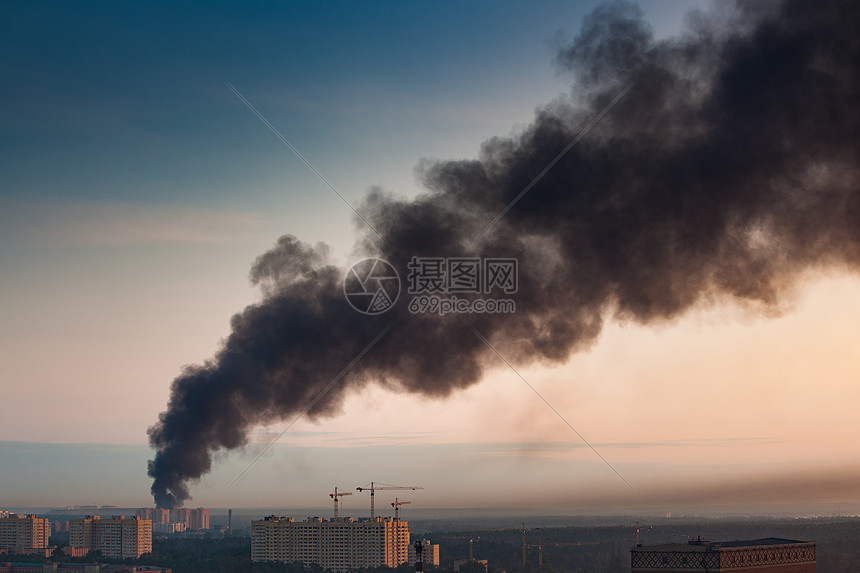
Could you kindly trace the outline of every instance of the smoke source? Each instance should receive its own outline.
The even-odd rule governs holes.
[[[264,299],[232,317],[232,332],[213,360],[187,369],[174,381],[168,407],[148,433],[156,454],[148,466],[158,506],[177,506],[189,498],[188,484],[210,471],[213,453],[243,446],[252,427],[289,418],[302,411],[387,326],[395,326],[307,412],[313,418],[335,414],[345,394],[372,382],[424,395],[444,396],[479,381],[486,366],[497,363],[469,323],[514,364],[559,363],[593,343],[606,317],[647,323],[672,319],[692,306],[727,297],[767,312],[777,310],[781,296],[809,267],[836,266],[857,269],[860,262],[860,195],[858,189],[860,3],[791,1],[780,3],[745,3],[691,15],[683,37],[656,42],[636,6],[622,2],[598,6],[585,20],[577,37],[557,52],[557,65],[572,77],[572,93],[538,109],[533,123],[516,136],[485,141],[478,160],[425,162],[419,169],[427,194],[405,201],[372,189],[359,210],[386,241],[385,247],[365,226],[358,250],[382,257],[402,271],[412,256],[515,256],[520,264],[515,314],[447,316],[408,313],[403,300],[387,314],[366,317],[350,308],[343,295],[344,270],[327,263],[325,250],[286,236],[254,263],[250,278],[263,289]],[[478,241],[471,240],[533,180],[619,92],[632,84],[630,92]]]

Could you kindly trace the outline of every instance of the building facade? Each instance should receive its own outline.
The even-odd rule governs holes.
[[[109,519],[102,520],[98,515],[70,521],[70,536],[69,543],[71,547],[76,549],[97,550],[107,557],[116,558],[138,558],[141,554],[152,552],[152,521],[144,519],[138,516],[127,518],[123,516],[113,516]]]
[[[203,530],[210,529],[210,514],[209,510],[202,508],[191,509],[185,508],[181,508],[172,511],[172,522],[184,524],[187,529]]]
[[[137,510],[136,515],[144,519],[152,521],[154,523],[156,523],[154,516],[154,508],[141,508]]]
[[[139,508],[135,514],[143,519],[149,520],[153,523],[169,523],[171,520],[171,511],[167,509],[157,508]]]
[[[185,508],[179,508],[171,511],[171,521],[174,523],[179,523],[184,524],[185,529],[192,529],[193,518],[192,515],[192,510]]]
[[[815,543],[774,538],[713,543],[699,539],[685,544],[676,543],[650,546],[636,546],[631,551],[631,573],[653,573],[671,571],[701,572],[748,571],[758,573],[815,573],[816,569]]]
[[[27,553],[35,549],[47,549],[50,535],[50,523],[48,519],[39,518],[35,515],[8,514],[8,516],[0,518],[0,550],[5,550],[17,553]]]
[[[298,522],[286,517],[269,516],[251,523],[251,557],[253,561],[301,562],[307,564],[316,564],[326,569],[341,571],[358,568],[384,566],[394,567],[407,561],[410,539],[408,522],[386,518],[363,519],[356,521],[348,517],[330,521],[315,517]]]
[[[141,508],[137,510],[136,515],[144,519],[151,520],[153,524],[168,524],[173,523],[184,524],[185,529],[204,530],[210,529],[210,513],[208,509],[202,508],[188,509],[190,508],[182,508],[171,510],[156,508]]]
[[[170,535],[185,532],[187,529],[185,523],[175,523],[156,523],[152,525],[152,533],[160,535]]]

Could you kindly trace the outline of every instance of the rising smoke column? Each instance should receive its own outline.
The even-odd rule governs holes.
[[[214,359],[187,369],[174,381],[168,407],[148,433],[156,454],[148,468],[157,505],[177,506],[189,498],[188,484],[210,471],[213,453],[243,446],[253,426],[288,419],[302,411],[382,330],[393,328],[307,413],[312,418],[334,415],[345,395],[373,382],[425,395],[443,396],[477,382],[486,368],[499,362],[468,326],[467,320],[513,363],[561,363],[594,342],[606,317],[648,323],[672,319],[695,305],[726,297],[767,312],[778,310],[780,298],[810,268],[833,266],[856,269],[860,266],[859,117],[860,13],[856,2],[785,2],[781,4],[750,3],[692,15],[685,35],[657,43],[636,6],[620,2],[599,6],[585,19],[577,38],[557,52],[557,64],[572,77],[572,93],[538,109],[534,122],[519,135],[485,141],[478,160],[424,162],[419,170],[427,193],[409,201],[372,189],[359,210],[388,243],[363,227],[359,248],[388,260],[403,273],[411,256],[491,256],[519,258],[519,280],[516,314],[437,317],[409,314],[402,303],[388,313],[373,317],[357,314],[343,299],[344,270],[327,263],[325,247],[311,247],[287,235],[254,263],[250,279],[263,289],[264,299],[232,317],[232,332]],[[619,92],[631,85],[629,93],[476,243],[472,239],[533,180]]]

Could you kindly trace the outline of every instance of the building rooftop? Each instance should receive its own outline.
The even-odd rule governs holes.
[[[751,540],[740,540],[716,542],[711,542],[700,539],[692,540],[687,543],[670,543],[664,544],[634,547],[631,551],[643,552],[658,551],[667,552],[665,551],[685,552],[689,553],[694,552],[717,551],[721,549],[731,549],[751,547],[773,546],[799,544],[811,543],[812,542],[770,537]]]

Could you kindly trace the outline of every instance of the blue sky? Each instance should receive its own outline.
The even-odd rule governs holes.
[[[0,86],[0,417],[0,504],[147,503],[146,431],[166,404],[170,382],[184,365],[208,359],[228,332],[229,316],[260,297],[246,279],[250,263],[284,233],[332,246],[335,261],[348,262],[355,236],[352,212],[243,105],[223,82],[229,81],[355,206],[372,185],[409,197],[419,192],[412,171],[422,158],[474,158],[484,139],[521,130],[538,108],[571,89],[553,65],[553,46],[572,37],[594,2],[323,3],[45,3],[9,2],[0,7],[0,46],[5,77]],[[766,463],[794,468],[858,460],[851,440],[835,422],[857,398],[846,338],[860,312],[856,281],[837,274],[810,278],[812,287],[798,291],[795,315],[772,322],[721,306],[657,330],[620,325],[604,334],[597,349],[560,369],[528,371],[545,394],[643,483],[657,482],[661,475],[713,476],[713,467],[739,467],[733,479],[751,475],[767,445]],[[362,474],[353,481],[419,481],[428,487],[427,503],[437,506],[456,505],[526,459],[543,461],[512,482],[525,489],[539,487],[552,475],[579,475],[595,499],[626,503],[625,488],[612,499],[613,477],[586,450],[557,456],[558,446],[574,438],[515,379],[502,375],[448,402],[428,404],[378,389],[349,400],[342,416],[321,425],[301,422],[296,429],[310,436],[334,432],[334,444],[300,436],[262,460],[241,484],[225,493],[223,488],[253,457],[253,450],[221,458],[216,472],[192,492],[200,504],[289,505],[351,483],[348,466],[372,458],[383,475]],[[809,427],[787,423],[809,402],[799,391],[764,413],[755,399],[721,427],[719,409],[735,401],[721,397],[700,415],[714,425],[689,431],[693,419],[666,407],[657,423],[636,411],[651,392],[671,404],[692,377],[742,393],[741,365],[766,376],[769,367],[744,352],[747,345],[772,335],[771,360],[798,360],[789,387],[802,389],[806,374],[820,375],[833,401],[820,404]],[[654,0],[640,4],[658,36],[678,34],[688,10],[705,4]],[[95,447],[99,464],[116,463],[129,478],[127,489],[77,488],[75,482],[101,483],[78,466]],[[367,419],[392,421],[382,441],[412,435],[397,447],[420,444],[424,472],[403,467],[403,453],[387,457]],[[512,457],[487,444],[548,444],[546,452]],[[809,332],[820,342],[810,353],[828,357],[832,372],[783,349],[810,348]],[[35,461],[20,452],[27,442],[63,445]],[[703,446],[692,460],[664,444],[685,438]],[[470,475],[464,488],[435,470],[449,462]],[[622,444],[650,443],[656,460],[647,464]],[[722,349],[722,364],[704,364],[694,358],[715,347]],[[265,493],[285,477],[298,484],[294,493]],[[511,417],[491,432],[488,423],[501,410]],[[838,294],[847,303],[836,313],[826,303]],[[479,503],[503,499],[502,484]],[[344,465],[327,462],[328,448],[335,448]],[[676,365],[667,371],[658,356]],[[712,439],[740,440],[714,445]]]

